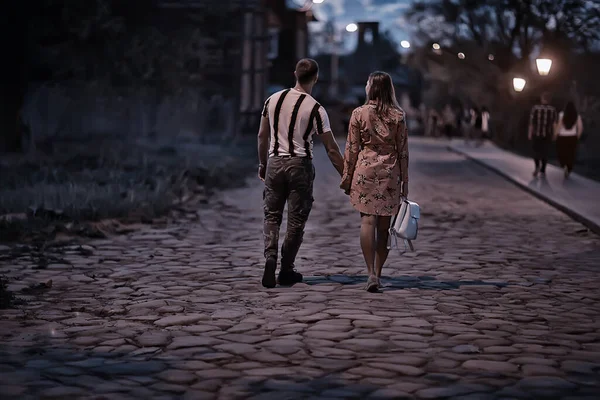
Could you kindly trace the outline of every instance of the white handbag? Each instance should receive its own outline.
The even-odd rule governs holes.
[[[387,249],[391,249],[391,241],[394,240],[396,248],[398,248],[398,237],[404,241],[404,252],[406,252],[408,247],[410,247],[411,251],[415,251],[411,240],[416,240],[418,233],[418,221],[420,218],[420,207],[416,202],[410,201],[404,198],[397,214],[392,220],[390,225],[388,243]]]

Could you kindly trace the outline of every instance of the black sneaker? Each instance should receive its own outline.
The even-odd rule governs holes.
[[[269,257],[265,263],[264,271],[262,281],[262,285],[266,288],[274,288],[276,285],[276,276],[275,276],[277,264],[277,259],[273,257]]]
[[[281,285],[291,285],[302,282],[303,278],[302,274],[298,272],[293,268],[282,268],[279,273],[278,278],[278,283]]]

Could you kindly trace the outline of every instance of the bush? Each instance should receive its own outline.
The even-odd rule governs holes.
[[[9,308],[13,306],[15,302],[15,297],[13,293],[7,289],[8,280],[0,275],[0,309],[4,309]]]

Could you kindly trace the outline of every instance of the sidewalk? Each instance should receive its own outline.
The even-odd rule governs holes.
[[[482,165],[488,167],[534,195],[559,209],[585,225],[594,232],[600,234],[600,183],[572,173],[566,181],[562,169],[552,165],[547,165],[546,176],[535,178],[532,175],[534,165],[532,159],[524,157],[505,151],[488,141],[480,148],[473,145],[466,146],[463,139],[453,139],[448,146],[450,150],[460,153]]]

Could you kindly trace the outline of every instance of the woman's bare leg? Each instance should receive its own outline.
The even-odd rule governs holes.
[[[364,214],[361,213],[360,243],[364,258],[367,265],[369,278],[374,275],[375,248],[376,244],[375,232],[376,224],[376,216]]]
[[[379,216],[377,223],[377,240],[375,262],[375,271],[377,278],[380,278],[382,273],[382,268],[386,261],[389,253],[387,246],[388,241],[391,216]]]

